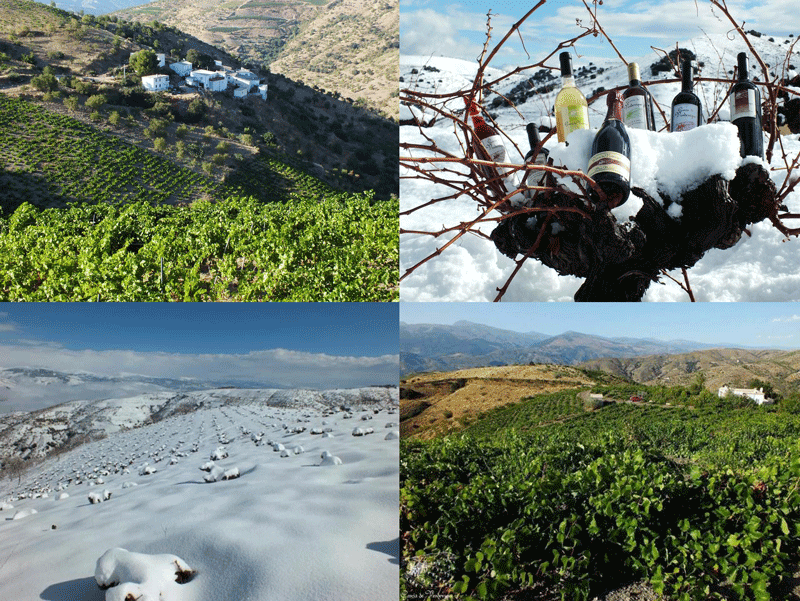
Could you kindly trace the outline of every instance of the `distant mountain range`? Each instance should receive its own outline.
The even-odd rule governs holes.
[[[320,391],[297,389],[254,389],[228,388],[179,392],[172,391],[150,392],[127,397],[117,396],[101,400],[68,402],[33,412],[17,412],[0,416],[0,457],[19,456],[24,459],[40,457],[124,430],[135,428],[173,416],[202,409],[256,403],[278,408],[328,410],[342,408],[353,410],[378,406],[387,407],[398,403],[398,388],[384,386]],[[43,377],[50,378],[49,374],[64,375],[46,370],[33,370],[41,372]]]
[[[681,340],[665,341],[619,337],[607,338],[570,331],[554,336],[532,331],[524,333],[501,329],[466,321],[459,321],[452,325],[400,323],[400,362],[401,376],[411,373],[434,371],[449,371],[469,367],[537,363],[550,363],[570,365],[601,358],[624,358],[648,355],[668,355],[715,348],[722,346]]]
[[[73,400],[87,401],[146,393],[169,391],[173,393],[183,393],[213,388],[220,388],[234,386],[242,388],[282,388],[282,386],[269,380],[261,381],[227,380],[201,380],[190,378],[162,378],[133,374],[121,376],[106,376],[88,373],[70,373],[47,369],[22,367],[0,368],[0,413],[11,411],[31,411]]]

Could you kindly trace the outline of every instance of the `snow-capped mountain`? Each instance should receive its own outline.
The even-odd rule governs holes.
[[[43,368],[19,367],[0,368],[0,411],[33,411],[64,402],[76,400],[94,400],[112,397],[131,396],[152,392],[185,392],[230,386],[246,388],[281,388],[277,384],[267,381],[256,382],[239,380],[201,380],[194,378],[179,378],[157,377],[140,374],[127,374],[112,376],[83,372],[66,372]]]
[[[196,391],[169,391],[146,393],[133,396],[87,401],[72,401],[33,412],[17,412],[0,416],[0,457],[42,458],[54,452],[74,447],[94,439],[102,438],[119,431],[132,429],[176,415],[191,413],[197,410],[251,404],[274,408],[315,411],[346,410],[390,406],[398,400],[398,389],[394,387],[369,387],[353,389],[321,391],[294,389],[250,389],[226,388]]]
[[[751,237],[745,237],[732,249],[710,251],[688,272],[696,300],[797,300],[800,280],[795,264],[798,241],[784,242],[784,236],[765,220],[750,228]],[[514,263],[499,253],[491,241],[481,236],[465,236],[416,269],[400,283],[403,301],[491,301],[514,270]],[[556,125],[550,111],[561,84],[558,70],[532,69],[505,79],[482,101],[485,108],[520,151],[507,142],[512,162],[520,163],[529,148],[525,127],[529,121],[548,128]],[[476,219],[478,205],[465,195],[410,211],[434,199],[453,196],[454,189],[415,178],[412,171],[401,166],[401,229],[415,232],[434,231]],[[741,38],[723,35],[708,35],[681,42],[677,46],[690,52],[698,69],[696,76],[724,81],[695,83],[695,91],[702,100],[706,119],[720,105],[716,118],[726,121],[730,114],[726,98],[739,52],[749,51]],[[401,89],[440,94],[472,88],[477,63],[442,57],[401,56]],[[719,158],[697,147],[679,148],[676,154],[660,148],[638,146],[643,151],[632,157],[632,183],[648,190],[648,185],[668,184],[698,162]],[[530,259],[515,277],[502,300],[511,301],[570,301],[583,280],[563,275]],[[628,84],[627,68],[621,59],[585,60],[573,53],[576,83],[587,97],[598,96],[589,106],[590,126],[596,132],[606,113],[604,91]],[[442,151],[463,157],[463,142],[456,134],[452,122],[429,109],[401,105],[401,142],[426,146],[431,138]],[[680,89],[680,82],[656,83],[677,78],[662,54],[656,53],[641,57],[625,57],[640,66],[642,78],[663,112],[669,117],[671,102]],[[747,37],[773,75],[792,79],[800,69],[800,53],[786,54],[795,40],[751,32]],[[400,240],[401,273],[433,254],[453,236],[403,235]],[[666,285],[651,285],[643,300],[689,300],[684,290],[666,280]],[[779,147],[772,160],[772,176],[779,188],[786,176],[786,167]],[[789,161],[800,151],[800,135],[781,136]],[[568,158],[570,150],[553,137],[546,143],[553,157]],[[461,117],[465,104],[458,98],[445,101],[444,109]],[[785,199],[789,212],[800,213],[800,191]],[[751,56],[750,78],[762,82],[765,76]],[[492,82],[504,72],[489,67],[483,81]],[[431,156],[426,151],[401,149],[401,156]],[[488,237],[495,223],[486,223],[477,228]],[[656,110],[657,127],[665,124],[660,112]],[[582,159],[567,168],[585,169]],[[655,173],[665,179],[658,182],[650,181]],[[422,129],[412,124],[415,120],[426,125]],[[515,107],[509,106],[504,97],[514,102]],[[450,162],[447,169],[459,169]]]

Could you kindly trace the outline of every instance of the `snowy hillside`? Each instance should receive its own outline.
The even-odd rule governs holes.
[[[201,403],[201,407],[134,430],[121,431],[41,462],[18,480],[0,482],[0,599],[42,599],[50,601],[94,601],[122,599],[126,590],[142,601],[234,601],[279,599],[283,601],[389,601],[397,598],[399,555],[397,514],[398,490],[397,389],[378,400],[365,390],[291,394],[281,391],[279,408],[266,404],[267,391],[239,394],[235,404],[223,402],[233,391],[208,391],[185,402]],[[144,400],[116,403],[130,409],[126,419],[138,419],[137,407],[144,407]],[[339,402],[353,403],[349,411],[341,410]],[[176,565],[186,568],[175,582]],[[103,593],[97,583],[114,586]],[[157,396],[149,399],[157,405],[164,400]]]
[[[56,450],[120,431],[134,428],[178,414],[189,413],[197,410],[250,403],[258,403],[268,407],[290,409],[303,409],[321,411],[339,407],[370,407],[391,405],[397,398],[397,388],[374,387],[345,390],[320,391],[273,389],[243,389],[233,388],[188,392],[161,392],[93,401],[74,401],[30,413],[19,412],[0,416],[0,457],[18,456],[25,459],[43,457]]]
[[[750,228],[752,235],[728,250],[712,250],[688,272],[697,300],[798,300],[800,280],[794,258],[800,246],[798,239],[784,243],[783,237],[772,225],[762,221]],[[403,301],[492,301],[513,270],[514,263],[499,253],[492,242],[476,236],[465,236],[403,280],[400,291]],[[525,126],[529,121],[554,128],[555,123],[549,114],[560,85],[559,71],[530,70],[499,84],[498,92],[513,99],[522,117],[496,94],[484,98],[484,105],[519,149],[510,149],[513,162],[521,163],[528,146]],[[707,161],[719,173],[730,173],[739,163],[738,156],[723,157],[714,152],[703,152],[703,148],[713,148],[731,132],[706,130],[701,141],[669,149],[658,141],[668,133],[662,132],[653,138],[633,136],[632,184],[646,189],[676,182],[652,181],[653,176],[678,180],[700,160]],[[449,58],[401,56],[401,87],[424,92],[443,93],[470,88],[477,64]],[[502,299],[508,301],[570,301],[583,280],[565,277],[535,261],[527,261]],[[586,147],[606,113],[603,91],[628,84],[626,66],[621,60],[589,63],[573,55],[577,84],[587,97],[600,95],[589,107],[592,135],[578,141]],[[741,40],[712,35],[682,42],[678,46],[692,51],[701,67],[699,77],[731,80],[738,53],[747,49]],[[477,205],[469,199],[461,198],[435,204],[401,217],[401,229],[431,231],[477,218]],[[800,57],[796,52],[788,62],[785,55],[793,39],[752,36],[751,42],[774,73],[792,78],[800,68]],[[426,136],[434,139],[439,147],[461,157],[464,153],[451,121],[439,118],[431,127],[401,126],[401,142],[427,144]],[[416,179],[401,179],[401,212],[453,193],[451,189]],[[401,236],[401,274],[439,248],[451,237]],[[729,83],[703,82],[694,87],[708,113],[725,99]],[[674,72],[656,71],[663,55],[655,54],[627,59],[639,63],[644,83],[675,78]],[[688,300],[687,294],[669,280],[665,286],[651,285],[644,300]],[[666,115],[681,85],[677,82],[648,86],[657,102]],[[565,167],[586,169],[581,153],[558,144],[554,136],[547,144],[553,158],[579,157]],[[435,114],[401,106],[401,119],[429,122]],[[787,173],[778,147],[772,163],[773,180],[780,186]],[[782,140],[788,156],[793,157],[800,151],[800,135],[786,135]],[[789,212],[800,213],[800,192],[796,192],[786,200]],[[463,113],[463,102],[455,100],[445,106],[451,112]],[[637,208],[634,204],[615,214],[621,222]],[[752,58],[750,72],[753,79],[764,79]],[[727,102],[718,113],[721,120],[729,119]],[[401,156],[424,156],[423,152],[401,150]],[[488,236],[494,224],[484,224],[480,229]],[[663,127],[664,120],[656,109],[656,126]],[[401,166],[401,178],[412,173]],[[486,82],[495,78],[496,73],[487,73]]]

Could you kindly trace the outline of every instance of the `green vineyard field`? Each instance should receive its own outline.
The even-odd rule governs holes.
[[[401,440],[401,539],[403,543],[401,594],[402,599],[545,599],[586,600],[641,582],[666,599],[747,599],[761,601],[792,598],[786,589],[798,570],[800,531],[800,416],[794,412],[708,400],[694,407],[619,403],[575,415],[569,402],[579,391],[530,398],[486,416],[487,424],[473,426],[464,434],[427,442]],[[571,418],[539,427],[534,426],[566,413]]]

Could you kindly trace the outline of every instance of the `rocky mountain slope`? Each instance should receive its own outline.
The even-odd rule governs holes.
[[[395,121],[377,116],[375,111],[335,94],[260,68],[261,63],[251,66],[270,87],[267,103],[258,96],[235,100],[231,93],[203,94],[186,88],[155,96],[138,92],[139,81],[128,68],[124,85],[122,66],[127,65],[130,54],[144,49],[166,54],[168,63],[183,59],[191,49],[213,64],[214,59],[236,68],[240,59],[177,28],[158,23],[128,22],[116,16],[82,16],[28,0],[9,0],[0,4],[0,92],[42,104],[50,111],[72,117],[217,182],[242,187],[246,193],[268,202],[289,199],[290,180],[269,165],[271,158],[288,163],[337,190],[356,191],[375,190],[378,198],[385,199],[398,192],[397,127]],[[30,86],[34,78],[41,78],[47,68],[58,81],[49,92]],[[286,187],[286,199],[265,191],[276,187]],[[164,68],[174,87],[182,83],[170,69]],[[163,147],[157,149],[155,139],[164,139]],[[37,204],[51,204],[48,198]]]
[[[228,388],[199,391],[147,393],[125,398],[114,398],[91,401],[72,401],[33,412],[17,412],[0,416],[0,457],[41,458],[55,452],[62,452],[94,439],[103,438],[115,432],[127,430],[158,422],[166,418],[199,410],[246,404],[257,404],[275,408],[323,411],[336,409],[347,411],[389,407],[398,402],[398,389],[391,387],[363,388],[325,391],[274,389],[248,389]]]
[[[127,19],[148,22],[154,20],[178,27],[204,41],[227,50],[245,61],[269,66],[271,71],[356,101],[361,105],[371,107],[396,120],[398,114],[399,0],[321,0],[264,2],[257,0],[218,3],[212,0],[159,0],[148,4],[118,11],[116,15]]]
[[[671,355],[660,354],[630,358],[597,359],[581,363],[582,367],[628,378],[644,384],[688,385],[696,378],[698,373],[703,373],[706,388],[713,391],[726,384],[736,387],[745,387],[751,379],[760,379],[770,382],[778,392],[785,394],[800,390],[800,351],[725,349],[711,349]]]

